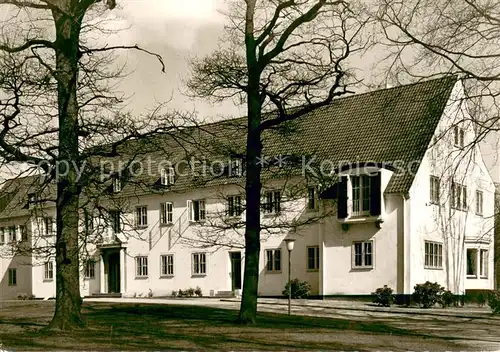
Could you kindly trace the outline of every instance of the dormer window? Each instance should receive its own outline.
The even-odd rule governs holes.
[[[118,193],[120,192],[122,187],[121,186],[121,182],[120,178],[116,177],[113,177],[112,185],[112,189],[113,193]]]
[[[175,180],[175,171],[173,167],[167,167],[169,168],[165,168],[161,169],[160,174],[160,182],[161,184],[166,186],[174,184]]]
[[[344,219],[354,217],[377,216],[381,215],[381,174],[378,172],[371,175],[349,175],[341,176],[338,188],[338,219]]]
[[[238,177],[242,175],[242,165],[241,160],[237,159],[233,159],[235,160],[231,160],[229,167],[228,173],[230,177]]]
[[[463,148],[464,146],[464,130],[461,128],[457,126],[454,126],[454,144],[456,147]]]

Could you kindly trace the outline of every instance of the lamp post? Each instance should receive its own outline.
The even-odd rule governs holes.
[[[288,253],[288,284],[289,288],[288,295],[288,315],[291,315],[291,297],[292,293],[291,280],[291,252],[293,252],[295,239],[289,238],[288,238],[284,240],[286,242]]]

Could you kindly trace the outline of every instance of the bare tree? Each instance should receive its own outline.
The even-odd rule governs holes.
[[[0,44],[1,62],[1,85],[3,98],[0,106],[2,121],[0,133],[0,155],[3,164],[22,163],[41,169],[44,174],[49,176],[47,183],[55,179],[56,195],[54,201],[56,208],[56,236],[55,245],[56,267],[56,309],[49,327],[61,329],[70,329],[84,325],[80,311],[81,303],[79,280],[79,230],[80,197],[83,189],[95,183],[94,168],[87,165],[87,161],[100,157],[114,157],[120,155],[123,145],[132,139],[165,131],[167,123],[153,117],[148,120],[141,120],[118,112],[115,108],[123,98],[115,95],[109,79],[119,76],[121,71],[109,70],[109,55],[113,50],[134,49],[153,54],[137,46],[100,46],[87,35],[99,28],[99,14],[116,6],[115,0],[107,0],[103,6],[96,0],[36,0],[32,1],[2,0],[0,4],[6,15],[3,27],[4,36]]]
[[[305,114],[330,103],[335,98],[351,92],[348,87],[356,81],[353,72],[348,70],[348,59],[352,54],[365,48],[368,40],[360,40],[366,22],[360,14],[354,2],[318,0],[291,0],[287,1],[273,0],[248,0],[244,1],[230,1],[229,24],[226,28],[226,36],[217,51],[204,58],[192,60],[192,76],[187,85],[193,95],[214,100],[234,99],[236,103],[246,104],[247,116],[244,124],[246,141],[242,158],[245,163],[245,205],[246,209],[245,232],[245,261],[243,294],[239,316],[240,323],[254,323],[256,319],[261,231],[261,180],[262,162],[265,158],[262,142],[263,132],[277,129],[285,123],[301,117]]]

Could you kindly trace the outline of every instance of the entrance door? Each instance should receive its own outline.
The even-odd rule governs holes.
[[[241,289],[241,252],[230,252],[231,266],[232,289],[233,291],[237,289]]]
[[[114,253],[110,253],[108,257],[108,293],[120,293],[120,255],[118,251]]]

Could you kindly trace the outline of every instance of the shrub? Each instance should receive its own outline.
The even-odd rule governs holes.
[[[173,290],[172,289],[171,296],[173,297],[177,297],[178,293],[177,291]]]
[[[27,300],[28,298],[28,294],[24,293],[20,293],[17,295],[17,299],[20,300]]]
[[[479,307],[484,307],[487,301],[487,297],[485,293],[483,292],[479,292],[476,297],[476,303],[477,303]]]
[[[292,298],[304,298],[308,296],[309,296],[311,288],[310,284],[306,281],[300,281],[298,278],[291,280],[291,294]],[[282,292],[282,294],[288,297],[290,288],[290,283],[287,282],[285,288]]]
[[[455,304],[456,302],[456,297],[451,291],[447,290],[443,292],[442,293],[440,297],[440,303],[443,308],[450,307],[450,306]]]
[[[149,299],[150,298],[153,297],[153,293],[151,289],[149,289],[148,294]]]
[[[187,293],[181,289],[179,289],[178,292],[178,297],[186,297],[187,295]]]
[[[191,288],[189,288],[185,291],[188,298],[189,297],[193,297],[195,293],[195,289]]]
[[[377,288],[375,292],[372,293],[373,299],[373,303],[379,304],[379,305],[388,307],[392,305],[393,304],[395,300],[395,296],[393,294],[393,289],[389,287],[386,285],[382,286],[384,287]]]
[[[197,297],[201,297],[203,296],[201,288],[198,285],[194,291],[194,293]]]
[[[494,291],[490,292],[488,299],[488,303],[491,309],[492,309],[492,313],[496,314],[500,314],[500,291],[496,290],[498,291]]]
[[[440,297],[443,293],[445,287],[441,287],[437,282],[432,283],[428,281],[423,284],[418,284],[414,286],[414,292],[412,296],[415,302],[423,308],[429,308],[433,306],[440,301]]]

